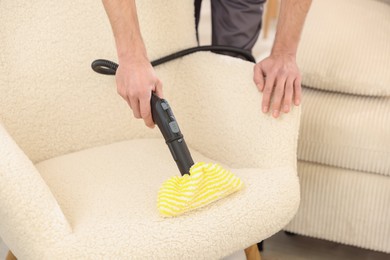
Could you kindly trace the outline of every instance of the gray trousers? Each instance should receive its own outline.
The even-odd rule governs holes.
[[[223,45],[232,46],[244,49],[251,52],[253,47],[257,40],[260,33],[262,22],[263,6],[266,0],[211,0],[212,22],[212,45]],[[202,0],[195,0],[195,10],[196,30],[198,26],[200,15],[201,4]]]

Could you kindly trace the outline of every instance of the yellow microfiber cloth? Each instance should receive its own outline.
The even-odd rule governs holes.
[[[165,217],[170,217],[177,216],[194,209],[199,208],[225,197],[239,190],[243,187],[243,182],[231,172],[223,168],[218,164],[199,162],[191,166],[189,174],[181,176],[174,176],[163,183],[159,191],[157,204],[160,214]]]

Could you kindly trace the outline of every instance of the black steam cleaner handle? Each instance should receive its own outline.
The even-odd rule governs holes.
[[[178,167],[181,175],[188,174],[191,167],[194,163],[190,153],[180,129],[171,109],[167,101],[164,99],[159,98],[156,94],[152,93],[151,102],[151,110],[153,119],[155,123],[159,128],[161,132]]]

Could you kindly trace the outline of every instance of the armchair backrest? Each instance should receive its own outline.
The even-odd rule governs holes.
[[[106,77],[93,73],[89,64],[96,58],[105,58],[116,60],[115,46],[110,26],[101,2],[96,0],[74,1],[59,1],[41,0],[21,2],[9,0],[1,0],[0,8],[0,119],[14,139],[31,160],[35,162],[72,151],[110,142],[141,136],[152,131],[146,131],[141,121],[133,119],[131,111],[116,93],[114,77]],[[138,0],[137,6],[141,29],[150,59],[154,59],[181,49],[196,46],[193,2],[180,0]]]

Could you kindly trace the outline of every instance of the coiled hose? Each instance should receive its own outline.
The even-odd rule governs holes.
[[[255,59],[251,53],[245,50],[239,48],[228,46],[198,46],[196,47],[188,48],[163,57],[153,61],[151,63],[152,66],[156,66],[193,53],[201,51],[209,51],[226,52],[240,55],[248,61],[255,63]],[[108,60],[102,59],[98,59],[93,61],[91,65],[92,68],[95,72],[106,75],[115,75],[118,65],[117,63]]]

